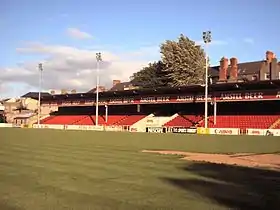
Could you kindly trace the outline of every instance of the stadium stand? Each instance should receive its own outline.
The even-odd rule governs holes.
[[[106,125],[110,126],[114,125],[123,126],[131,126],[146,117],[146,121],[141,123],[141,126],[154,127],[162,126],[167,127],[204,127],[203,103],[198,104],[184,104],[184,108],[181,104],[172,104],[142,105],[142,109],[139,113],[135,107],[136,106],[112,106],[109,110],[108,121],[106,124],[105,110],[100,107],[100,115],[98,118],[99,125]],[[216,117],[216,125],[214,125],[213,107],[210,104],[209,109],[208,126],[212,128],[254,128],[265,129],[273,127],[274,128],[280,128],[280,122],[278,122],[280,115],[278,107],[279,102],[268,101],[264,102],[251,102],[236,102],[220,103],[218,106],[218,113]],[[61,107],[59,110],[49,117],[41,121],[42,124],[54,124],[77,125],[95,125],[95,115],[91,114],[95,111],[86,107]],[[148,117],[147,116],[151,113],[156,113]],[[124,107],[126,111],[124,113]]]
[[[216,125],[214,125],[214,116],[210,116],[208,119],[209,123],[209,127],[214,128],[251,128],[264,129],[268,129],[280,116],[276,115],[236,115],[238,116],[230,115],[226,115],[220,116],[219,114],[216,118]],[[204,119],[200,124],[200,126],[204,126]]]

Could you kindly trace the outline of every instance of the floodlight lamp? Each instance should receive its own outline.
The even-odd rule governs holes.
[[[41,63],[39,63],[38,67],[40,71],[43,71],[43,64]]]
[[[96,57],[97,61],[102,61],[101,53],[99,51],[97,54],[96,52]]]
[[[203,40],[205,44],[208,43],[210,43],[212,40],[211,31],[205,31],[207,32],[203,32]]]

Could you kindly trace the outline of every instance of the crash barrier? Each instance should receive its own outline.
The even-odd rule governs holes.
[[[174,127],[170,128],[166,128],[167,132],[177,133],[194,134],[205,134],[222,135],[240,135],[240,129],[236,128],[204,128],[198,127],[198,128],[180,127]]]
[[[280,136],[280,129],[254,129],[250,128],[246,129],[232,128],[200,128],[202,127],[194,128],[177,127],[174,127],[170,128],[166,128],[167,130],[167,132],[177,133],[194,134],[201,134],[220,135],[250,135],[269,136]]]
[[[104,129],[104,127],[103,126],[99,126],[83,125],[59,125],[43,124],[35,124],[34,123],[33,128],[46,129],[51,129],[68,130],[86,130],[103,131]]]
[[[13,124],[7,123],[0,123],[0,129],[1,127],[5,128],[4,127],[8,128],[11,127],[9,128],[13,127]]]
[[[33,124],[32,128],[33,126],[33,128],[46,129],[57,129],[61,130],[65,129],[65,125],[57,125],[53,124],[55,125],[43,124]]]
[[[104,130],[107,131],[124,131],[124,128],[121,126],[104,126]]]
[[[280,129],[247,129],[247,133],[245,134],[250,135],[265,136],[280,136]]]
[[[280,129],[256,129],[250,128],[246,129],[232,128],[206,128],[197,127],[199,128],[179,127],[146,127],[144,132],[151,133],[168,133],[191,134],[195,134],[226,135],[244,135],[267,136],[280,136]],[[140,132],[135,128],[131,128],[128,126],[105,126],[83,125],[55,125],[43,124],[23,125],[4,123],[0,123],[0,127],[12,128],[31,128],[48,129],[71,130],[80,130],[103,131],[114,131],[119,132],[123,131],[134,132]]]

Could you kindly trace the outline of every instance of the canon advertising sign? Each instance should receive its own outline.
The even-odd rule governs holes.
[[[213,128],[211,129],[210,130],[210,134],[221,135],[239,135],[239,129],[235,128]]]

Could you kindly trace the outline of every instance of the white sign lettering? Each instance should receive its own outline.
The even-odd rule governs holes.
[[[263,99],[263,92],[249,92],[244,94],[240,93],[222,93],[220,97],[221,100],[238,100],[247,99],[245,100],[252,99]]]
[[[223,100],[241,100],[242,98],[242,94],[240,93],[227,93],[223,94],[222,92],[220,99]]]
[[[159,102],[168,102],[170,101],[170,97],[141,97],[140,102],[141,103],[151,103],[156,102],[154,103]]]
[[[263,99],[263,93],[261,92],[258,92],[254,93],[245,93],[245,99]]]
[[[232,134],[232,130],[228,129],[215,129],[215,134],[222,134],[223,135]]]
[[[210,128],[210,134],[225,135],[239,135],[239,129],[235,128]]]
[[[194,97],[192,96],[177,96],[176,102],[177,101],[193,101],[194,99]]]
[[[110,99],[109,102],[111,104],[127,104],[134,103],[134,99],[132,98],[126,98],[122,99]]]

